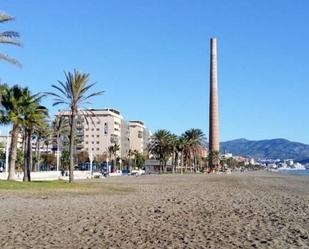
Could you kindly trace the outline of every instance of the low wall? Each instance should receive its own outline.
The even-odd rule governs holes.
[[[63,179],[63,180],[67,180],[70,178],[67,176],[61,176],[61,172],[59,171],[41,171],[37,172],[31,172],[31,180],[35,181],[35,180],[39,181],[37,180],[45,181]],[[90,171],[74,171],[74,179],[87,179],[91,178],[91,176]],[[23,173],[16,173],[16,180],[21,181],[22,181],[23,177]],[[6,180],[7,178],[7,173],[3,172],[1,173],[0,174],[0,180]]]
[[[6,180],[7,178],[7,174],[5,172],[1,172],[0,175],[0,180]]]

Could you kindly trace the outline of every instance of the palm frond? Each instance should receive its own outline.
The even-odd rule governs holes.
[[[99,92],[93,93],[89,95],[82,99],[82,103],[83,102],[93,97],[101,95],[106,91],[101,91]]]
[[[11,64],[15,65],[19,67],[22,67],[22,64],[17,60],[8,56],[9,55],[5,55],[1,53],[0,54],[0,60],[3,60]]]
[[[14,20],[15,19],[11,16],[5,13],[1,12],[0,15],[0,23]]]
[[[18,46],[22,46],[21,45],[20,41],[17,40],[10,37],[5,36],[1,36],[0,34],[0,43],[3,44],[9,44]]]
[[[5,32],[0,32],[0,37],[4,37],[15,38],[19,38],[20,36],[18,32],[12,31],[3,31]]]
[[[62,100],[60,101],[53,102],[52,106],[53,105],[54,106],[59,105],[68,104],[68,102]]]

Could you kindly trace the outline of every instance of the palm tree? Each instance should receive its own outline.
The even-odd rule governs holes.
[[[171,134],[170,141],[171,150],[172,156],[172,173],[174,174],[176,172],[176,168],[178,163],[178,154],[177,145],[178,139],[177,135],[173,134]]]
[[[35,169],[38,171],[40,167],[40,163],[41,151],[40,149],[41,145],[41,141],[44,141],[49,138],[49,124],[47,120],[43,120],[40,125],[35,126],[34,129],[33,133],[36,141],[36,149],[35,153],[36,157],[35,156],[36,161],[35,165]]]
[[[117,144],[116,144],[109,146],[108,149],[109,154],[112,161],[112,165],[114,166],[116,165],[116,161],[117,151],[121,150],[120,149],[120,146]]]
[[[189,151],[188,150],[189,155],[189,159],[190,169],[191,167],[191,160],[193,156],[193,162],[194,168],[196,171],[198,151],[200,148],[205,146],[205,140],[206,142],[205,136],[202,130],[200,129],[195,129],[193,128],[184,132],[183,137],[188,141]]]
[[[18,137],[21,125],[24,123],[24,112],[25,108],[32,102],[26,97],[30,94],[28,88],[22,88],[17,85],[12,86],[14,87],[9,88],[7,92],[2,95],[0,111],[0,123],[5,124],[12,124],[11,139],[10,151],[9,156],[9,171],[8,180],[15,180],[15,169]]]
[[[181,136],[177,139],[176,144],[176,149],[179,154],[180,152],[181,158],[181,174],[183,174],[184,161],[185,153],[185,152],[189,150],[189,143],[187,139],[183,136]]]
[[[19,33],[12,31],[2,31],[4,32],[0,32],[0,43],[3,44],[8,44],[18,46],[22,45],[21,44],[19,40]],[[2,60],[14,65],[21,66],[21,65],[16,59],[9,57],[9,56],[2,53],[0,53],[0,60]],[[9,15],[2,12],[0,12],[0,23],[4,23],[9,21],[13,21],[14,19],[13,17]]]
[[[24,166],[24,181],[31,181],[31,177],[30,174],[32,166],[32,147],[31,142],[33,133],[35,126],[41,126],[44,121],[48,115],[48,111],[47,111],[46,107],[40,105],[40,102],[43,96],[44,95],[37,94],[33,95],[28,91],[24,97],[25,101],[29,105],[25,105],[23,110],[24,114],[24,120],[23,124],[24,132],[25,150],[24,153],[25,157]]]
[[[139,170],[142,166],[143,164],[144,166],[145,160],[144,155],[140,152],[138,150],[134,150],[133,155],[134,153],[134,162],[135,168],[136,166]]]
[[[58,115],[52,123],[52,129],[56,137],[57,149],[57,171],[59,171],[60,161],[60,156],[61,136],[66,135],[69,128],[69,123],[68,119],[64,116],[62,115]]]
[[[96,84],[94,83],[89,84],[89,74],[83,74],[74,69],[73,73],[69,72],[65,74],[66,81],[64,82],[58,81],[58,85],[51,85],[57,92],[57,93],[50,92],[49,94],[54,97],[55,97],[53,105],[65,105],[70,108],[69,133],[69,142],[70,140],[69,149],[70,156],[69,179],[69,183],[74,181],[73,169],[74,171],[74,148],[75,144],[76,122],[76,117],[78,113],[78,109],[82,107],[83,104],[87,104],[90,99],[95,96],[102,95],[103,91],[92,93],[87,95],[88,90]]]
[[[130,173],[132,169],[132,156],[134,156],[134,151],[131,149],[129,149],[128,153],[127,157],[128,155],[128,161],[129,167],[128,171],[129,170]]]
[[[151,136],[149,146],[149,152],[154,155],[155,155],[158,160],[160,160],[160,172],[163,171],[163,173],[166,166],[166,164],[172,153],[172,135],[169,131],[162,129],[164,130],[159,130],[157,131]]]
[[[9,86],[8,85],[4,83],[5,84],[0,84],[0,103],[1,105],[2,95],[6,94],[9,90]]]

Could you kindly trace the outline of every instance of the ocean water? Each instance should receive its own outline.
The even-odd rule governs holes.
[[[307,170],[279,170],[278,172],[282,173],[283,174],[293,175],[302,176],[309,176],[309,169],[305,169]]]

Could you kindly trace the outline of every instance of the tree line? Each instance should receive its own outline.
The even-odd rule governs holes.
[[[206,139],[204,134],[201,129],[196,129],[192,128],[184,132],[182,135],[178,136],[165,129],[159,130],[157,131],[151,136],[149,146],[149,152],[151,156],[160,161],[160,172],[167,172],[167,162],[171,160],[172,167],[172,171],[175,172],[177,166],[180,166],[182,173],[183,171],[187,172],[189,167],[191,171],[203,171],[205,167],[204,166],[203,162],[202,151],[205,150],[206,143]]]

